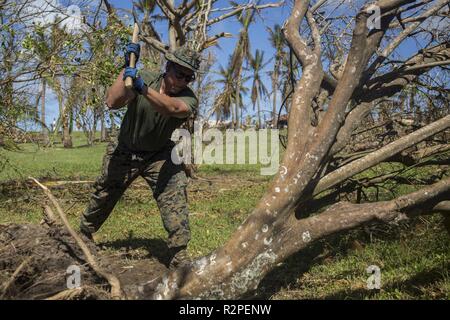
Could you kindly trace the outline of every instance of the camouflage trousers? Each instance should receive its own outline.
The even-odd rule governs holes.
[[[161,151],[155,152],[134,153],[116,142],[112,142],[108,146],[107,151],[103,159],[102,173],[95,183],[88,207],[81,218],[80,229],[92,233],[97,231],[109,216],[114,207],[125,191],[139,175],[148,183],[159,208],[164,227],[168,233],[168,247],[173,248],[187,245],[190,239],[190,233],[188,217],[187,196],[187,178],[183,166],[174,164],[171,160],[171,152],[172,146],[168,146]]]

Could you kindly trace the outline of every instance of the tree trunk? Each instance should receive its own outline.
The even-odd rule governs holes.
[[[241,89],[240,84],[240,76],[241,72],[239,70],[236,80],[237,80],[235,96],[236,96],[235,107],[236,122],[235,126],[236,128],[240,128],[240,127],[239,118],[240,120],[239,114],[240,100],[240,96],[239,94]]]
[[[50,143],[48,129],[45,124],[46,119],[45,118],[45,110],[46,86],[46,82],[44,78],[41,81],[41,116],[40,114],[41,122],[41,130],[42,142],[44,146],[48,146]]]
[[[273,101],[272,120],[272,127],[277,129],[278,125],[278,117],[277,100],[277,96],[278,76],[278,71],[279,67],[277,66],[279,62],[278,63],[279,59],[275,62],[275,66],[272,81]]]
[[[72,140],[70,133],[70,128],[67,117],[64,119],[63,120],[63,130],[62,135],[63,133],[62,141],[64,148],[71,148],[73,147]]]
[[[240,112],[242,115],[242,109],[240,110],[241,101],[240,100],[241,85],[242,77],[241,78],[242,70],[242,64],[241,66],[240,64],[239,69],[236,75],[236,82],[237,80],[235,96],[236,96],[236,101],[235,105],[236,109],[236,128],[241,128],[241,122],[238,120],[242,117],[239,116]]]
[[[72,148],[73,144],[72,143],[72,138],[70,132],[70,125],[69,123],[70,117],[68,116],[66,108],[63,107],[62,110],[61,118],[62,124],[62,141],[64,148]]]
[[[98,115],[98,114],[95,110],[94,112],[94,122],[92,128],[92,134],[91,145],[93,145],[95,141],[96,133],[97,129]]]
[[[241,129],[244,123],[243,116],[243,110],[241,107],[240,116],[239,122],[240,124]]]
[[[73,109],[71,109],[69,113],[69,134],[71,135],[73,131],[73,121],[74,123],[73,114]]]
[[[171,51],[175,51],[174,50],[182,45],[183,45],[177,35],[177,33],[173,24],[169,21],[169,46]],[[167,0],[168,3],[173,7],[175,7],[175,1],[173,0]]]
[[[233,130],[235,127],[235,118],[236,120],[235,111],[235,106],[232,102],[231,107],[231,115],[232,117],[231,126]]]
[[[261,116],[260,103],[259,94],[257,97],[257,107],[258,119],[258,123],[257,128],[260,129],[261,129]]]
[[[236,128],[240,128],[239,119],[240,108],[239,107],[239,102],[238,100],[237,103],[235,105],[235,114],[236,120],[235,118],[235,123],[234,127]],[[239,100],[239,98],[237,99]]]
[[[116,137],[117,135],[117,130],[114,119],[114,115],[111,113],[109,114],[111,126],[111,135],[112,137]]]
[[[107,133],[105,123],[105,112],[101,111],[100,113],[101,125],[101,134],[100,141],[103,142],[107,141]]]

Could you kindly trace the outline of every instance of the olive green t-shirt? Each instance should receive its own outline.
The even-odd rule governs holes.
[[[146,98],[141,95],[137,95],[135,99],[128,104],[128,108],[121,125],[119,137],[119,142],[125,145],[128,149],[139,152],[142,151],[157,151],[164,147],[169,141],[172,135],[173,131],[182,125],[187,120],[188,116],[182,119],[163,115],[158,112]],[[147,86],[159,92],[160,87],[163,79],[163,74],[142,70],[139,74],[143,79]],[[189,108],[191,114],[198,106],[198,99],[190,88],[188,87],[178,93],[170,96],[183,100]]]

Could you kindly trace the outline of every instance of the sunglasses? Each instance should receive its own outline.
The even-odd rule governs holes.
[[[187,83],[191,82],[195,80],[195,74],[190,74],[188,75],[182,72],[175,67],[174,66],[174,71],[175,77],[179,80],[185,79],[183,80]]]

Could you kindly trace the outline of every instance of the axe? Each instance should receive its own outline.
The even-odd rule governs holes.
[[[134,27],[132,39],[132,43],[138,43],[139,27],[137,23],[135,21],[134,26]],[[133,86],[133,80],[131,77],[127,77],[125,80],[125,87],[129,89],[131,89]],[[134,53],[130,53],[130,67],[135,68],[136,66],[136,58]]]

